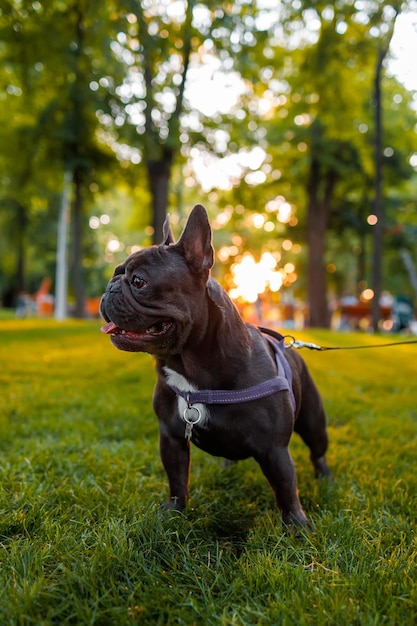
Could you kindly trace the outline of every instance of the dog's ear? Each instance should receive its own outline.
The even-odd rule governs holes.
[[[163,224],[163,240],[161,245],[169,245],[175,243],[175,240],[172,231],[170,223],[170,216],[168,213]]]
[[[213,266],[214,260],[214,252],[211,241],[212,237],[211,229],[206,210],[202,205],[196,205],[191,212],[184,230],[177,244],[178,247],[185,258],[189,266],[196,272],[208,271]]]

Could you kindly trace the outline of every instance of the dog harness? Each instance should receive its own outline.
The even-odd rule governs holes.
[[[253,401],[269,396],[281,391],[289,391],[294,412],[296,407],[292,386],[292,374],[290,366],[284,355],[284,337],[275,331],[260,327],[259,329],[274,351],[277,368],[277,376],[245,389],[233,390],[207,390],[185,391],[170,383],[166,383],[171,390],[187,402],[183,417],[186,423],[185,438],[190,439],[193,426],[200,421],[201,415],[199,409],[193,404],[230,404]]]

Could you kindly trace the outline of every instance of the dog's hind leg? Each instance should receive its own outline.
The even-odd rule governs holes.
[[[310,458],[314,467],[316,477],[325,476],[331,476],[331,472],[328,467],[325,455],[328,445],[328,439],[326,427],[326,417],[320,396],[317,394],[313,401],[310,391],[308,399],[308,402],[304,401],[298,414],[294,429],[301,437],[310,450]]]

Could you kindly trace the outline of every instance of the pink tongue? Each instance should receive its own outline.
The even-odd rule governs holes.
[[[108,334],[114,333],[118,328],[113,322],[109,322],[109,323],[105,325],[100,328],[101,332]]]

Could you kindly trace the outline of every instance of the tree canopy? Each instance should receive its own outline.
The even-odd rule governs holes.
[[[225,263],[234,264],[246,250],[271,250],[276,258],[296,266],[297,272],[283,273],[283,289],[308,301],[311,325],[326,326],[329,321],[329,293],[356,292],[372,282],[372,228],[368,218],[375,213],[375,71],[384,50],[382,71],[382,141],[384,266],[382,287],[398,292],[410,291],[398,253],[405,248],[415,258],[416,125],[413,95],[386,70],[390,39],[398,13],[414,8],[414,2],[342,2],[335,4],[297,0],[222,3],[175,0],[74,1],[5,0],[0,11],[0,120],[3,130],[0,140],[0,297],[9,305],[20,291],[33,291],[44,276],[54,276],[58,211],[65,173],[70,174],[72,210],[71,259],[72,292],[76,314],[83,315],[85,295],[99,295],[108,270],[107,261],[113,262],[133,246],[160,240],[163,219],[168,210],[178,220],[196,200],[207,205],[211,212]]]

